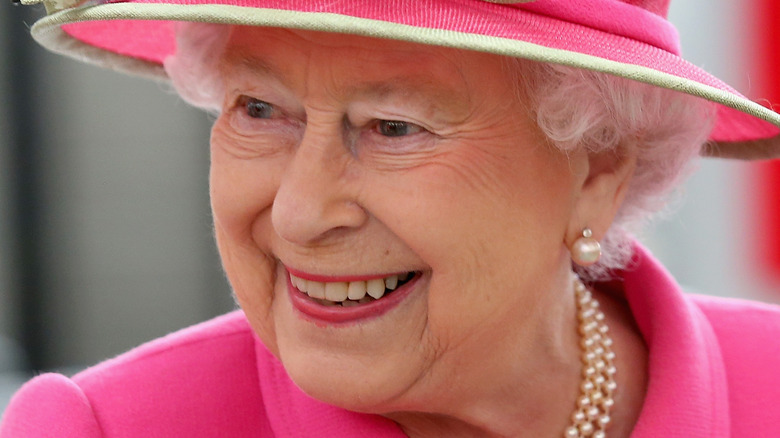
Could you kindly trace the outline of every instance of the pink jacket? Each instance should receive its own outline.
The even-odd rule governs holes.
[[[303,394],[291,381],[280,364],[255,337],[241,312],[235,312],[152,342],[78,374],[71,379],[57,374],[44,374],[27,383],[14,397],[0,425],[0,438],[191,437],[292,437],[385,438],[405,436],[395,423],[378,416],[353,413],[318,402]],[[671,278],[645,250],[637,248],[637,266],[623,273],[626,297],[648,345],[650,378],[646,401],[632,437],[743,438],[780,437],[780,307],[711,297],[683,295]]]

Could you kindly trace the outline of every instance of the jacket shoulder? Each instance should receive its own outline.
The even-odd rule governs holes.
[[[96,438],[102,436],[101,430],[88,399],[81,389],[72,381],[66,377],[58,374],[43,374],[26,383],[14,396],[5,412],[0,428],[0,437],[5,438]]]
[[[258,379],[254,335],[242,312],[234,312],[153,341],[74,376],[73,381],[79,385],[89,399],[104,433],[112,437],[229,436],[258,436],[257,432],[267,428]]]
[[[704,313],[711,324],[725,352],[737,352],[751,356],[758,355],[765,356],[780,352],[780,306],[770,304],[737,299],[694,295],[693,300]],[[773,358],[780,360],[776,355],[768,360]]]
[[[693,299],[707,317],[718,340],[726,372],[733,436],[776,436],[780,431],[780,362],[780,306],[740,300],[697,296]],[[768,435],[763,435],[768,431],[773,431]]]
[[[155,340],[88,369],[69,379],[59,375],[45,375],[31,381],[15,396],[2,429],[2,438],[31,437],[116,437],[229,436],[234,437],[255,436],[272,437],[264,410],[257,372],[255,337],[242,312],[233,312]],[[69,433],[52,432],[51,424],[61,425],[61,429]],[[16,432],[43,429],[40,435]],[[47,415],[57,418],[54,422],[46,419]],[[47,406],[47,410],[40,410],[40,405]]]
[[[158,366],[147,370],[153,373],[178,368],[180,360],[185,360],[200,356],[207,356],[215,352],[228,353],[226,359],[244,357],[238,353],[253,348],[254,342],[252,332],[242,312],[235,311],[175,332],[141,345],[127,352],[89,368],[73,377],[82,385],[109,375],[119,377],[124,371],[139,372],[147,363]],[[210,361],[204,365],[215,363]]]

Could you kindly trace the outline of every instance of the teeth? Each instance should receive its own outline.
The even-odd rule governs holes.
[[[367,294],[376,299],[380,298],[384,295],[385,289],[385,283],[383,279],[373,279],[368,281],[367,282]]]
[[[308,290],[307,283],[309,282],[306,280],[301,278],[295,277],[291,275],[291,279],[295,287],[299,290],[303,292],[307,292]]]
[[[326,299],[325,292],[325,283],[320,282],[316,281],[307,281],[308,288],[307,292],[310,297],[318,299]]]
[[[311,297],[321,301],[327,305],[342,303],[343,306],[348,307],[363,303],[370,302],[380,298],[384,295],[386,290],[393,291],[398,287],[399,281],[405,281],[410,277],[410,273],[401,274],[365,281],[341,282],[322,282],[303,279],[290,274],[290,279],[293,286],[302,292],[306,293]]]
[[[350,282],[348,288],[348,298],[351,300],[359,300],[363,298],[366,294],[367,289],[365,281],[357,281],[353,282]]]
[[[330,282],[325,284],[325,299],[336,302],[342,302],[348,299],[348,283],[344,282]]]

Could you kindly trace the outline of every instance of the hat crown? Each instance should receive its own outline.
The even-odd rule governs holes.
[[[537,0],[529,2],[519,2],[511,0],[501,0],[500,2],[508,6],[537,14],[557,20],[582,26],[600,31],[612,36],[622,37],[647,44],[674,54],[680,54],[679,36],[675,28],[666,18],[670,0]],[[494,3],[498,2],[494,0],[482,0]]]
[[[665,18],[668,16],[668,12],[669,8],[670,0],[618,0],[641,8],[660,16]]]
[[[665,18],[668,16],[669,5],[671,0],[605,0],[609,2],[623,3],[638,7]],[[515,4],[530,3],[539,1],[545,4],[545,0],[482,0],[490,3],[509,4]],[[556,2],[556,0],[551,0],[552,2]]]

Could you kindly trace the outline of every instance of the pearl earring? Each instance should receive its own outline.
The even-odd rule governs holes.
[[[592,237],[592,230],[586,227],[582,232],[582,236],[575,241],[570,249],[572,260],[577,264],[584,267],[595,264],[601,258],[601,247],[599,242]]]

